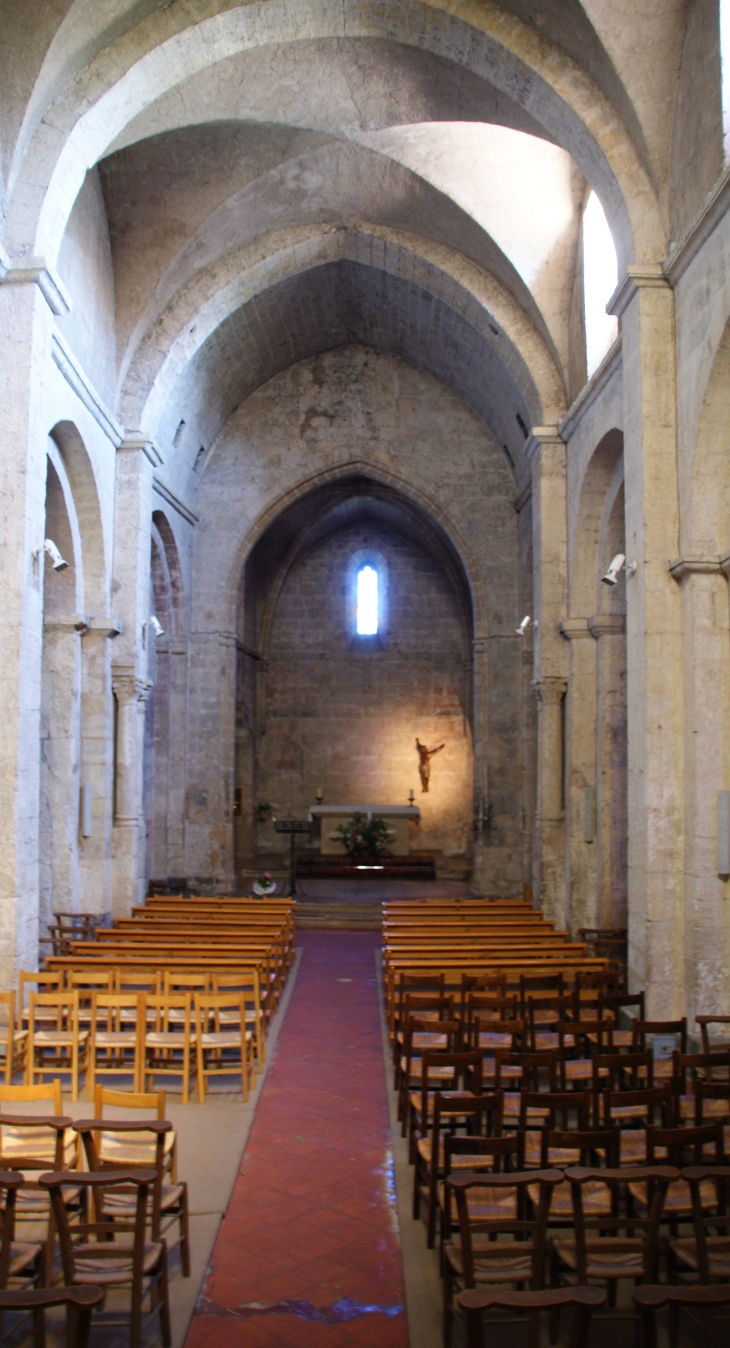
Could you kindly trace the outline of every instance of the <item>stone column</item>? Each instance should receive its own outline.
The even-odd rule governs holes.
[[[149,684],[147,674],[147,651],[143,635],[151,612],[150,585],[152,486],[152,469],[163,461],[152,442],[142,434],[128,435],[117,452],[115,486],[114,579],[115,603],[122,627],[114,652],[113,687],[117,698],[116,801],[112,851],[112,911],[116,916],[128,912],[133,904],[143,900],[146,891],[143,786],[143,719]]]
[[[626,882],[627,860],[626,695],[626,627],[625,614],[597,614],[589,619],[589,628],[597,643],[597,664],[596,819],[597,823],[596,860],[597,885],[595,910],[591,919],[583,924],[601,927],[625,927],[627,908]]]
[[[146,886],[145,865],[146,849],[142,775],[145,707],[151,684],[135,675],[133,671],[114,667],[112,685],[117,704],[116,727],[113,851],[112,910],[113,917],[128,916],[133,904],[143,902]]]
[[[80,722],[81,680],[81,633],[88,623],[83,615],[52,614],[44,619],[42,670],[39,859],[40,872],[39,899],[40,935],[47,936],[47,924],[52,921],[54,911],[77,911],[79,899],[79,814],[81,747]]]
[[[560,633],[559,622],[567,616],[567,533],[566,448],[555,427],[535,427],[528,445],[528,454],[532,461],[533,587],[535,617],[534,658],[534,687],[538,702],[537,767],[537,802],[533,883],[535,899],[547,917],[552,917],[560,929],[566,927],[564,759],[564,710],[562,703],[567,686],[568,659],[566,643]]]
[[[598,898],[597,831],[591,828],[593,820],[585,815],[594,815],[597,786],[596,755],[597,710],[596,647],[587,617],[571,617],[560,622],[560,631],[569,644],[569,677],[565,715],[566,723],[565,764],[566,846],[566,875],[567,923],[574,937],[581,927],[597,925]]]
[[[474,766],[474,855],[471,885],[471,893],[476,896],[485,896],[487,892],[487,860],[486,856],[489,821],[488,810],[488,774],[487,741],[489,722],[488,702],[489,680],[489,638],[482,636],[474,639],[472,643],[473,762]]]
[[[684,633],[686,806],[685,811],[685,859],[686,913],[684,953],[687,1000],[686,1010],[693,1027],[696,1014],[716,1012],[727,1015],[730,1011],[730,876],[718,872],[717,839],[717,792],[730,790],[730,619],[727,576],[730,572],[730,557],[686,555],[673,562],[670,568],[681,597]]]
[[[43,558],[33,558],[44,537],[47,427],[44,422],[43,375],[50,361],[53,315],[69,311],[68,298],[40,259],[25,258],[15,263],[2,256],[0,260],[0,537],[0,582],[2,597],[0,608],[0,826],[0,977],[3,987],[13,987],[18,967],[38,967],[38,899],[39,755],[43,587]]]
[[[90,617],[82,634],[82,690],[81,723],[82,749],[81,786],[89,786],[91,794],[91,832],[80,838],[79,867],[79,908],[81,912],[105,915],[111,914],[111,864],[114,780],[114,717],[111,676],[111,640],[119,636],[121,624],[117,619]]]
[[[684,961],[685,915],[683,836],[684,832],[684,739],[681,610],[680,592],[668,569],[669,558],[679,555],[675,366],[674,300],[672,291],[658,266],[630,267],[610,306],[620,318],[623,361],[626,552],[629,563],[637,561],[637,571],[627,579],[628,838],[629,977],[632,987],[648,990],[648,1016],[659,1019],[684,1012]]]

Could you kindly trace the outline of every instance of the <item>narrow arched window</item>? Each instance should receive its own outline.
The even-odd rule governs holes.
[[[374,635],[378,633],[379,619],[378,570],[370,564],[366,564],[359,569],[357,575],[356,610],[356,631],[358,635]]]
[[[597,194],[592,191],[585,208],[583,218],[583,247],[584,303],[587,366],[588,378],[592,375],[613,343],[617,334],[617,319],[606,313],[606,305],[617,285],[617,257],[610,229]]]

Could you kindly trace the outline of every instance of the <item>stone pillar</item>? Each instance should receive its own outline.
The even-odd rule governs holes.
[[[632,987],[648,990],[648,1016],[659,1019],[684,1012],[684,740],[681,611],[680,592],[668,569],[668,559],[679,555],[674,312],[673,292],[658,266],[630,266],[615,295],[610,309],[620,317],[623,361],[626,558],[637,563],[637,570],[627,581],[628,837],[629,976]]]
[[[113,917],[128,916],[133,904],[144,901],[146,887],[145,864],[146,854],[145,821],[143,806],[143,754],[145,706],[151,686],[149,681],[138,678],[132,671],[114,667],[112,685],[117,704],[116,725],[113,853],[112,912]]]
[[[471,892],[474,896],[485,896],[487,892],[487,838],[489,825],[488,804],[489,783],[488,778],[487,740],[489,724],[488,700],[489,684],[489,641],[487,637],[476,637],[472,643],[473,760],[474,766],[474,853]]]
[[[90,617],[82,634],[82,687],[81,728],[82,748],[81,787],[88,786],[91,793],[91,830],[89,835],[80,837],[79,866],[79,908],[81,912],[108,916],[111,912],[111,864],[114,781],[114,717],[111,674],[111,640],[119,636],[121,624],[117,619]]]
[[[535,620],[534,655],[534,687],[538,702],[537,765],[537,806],[534,843],[533,884],[535,898],[545,915],[554,919],[558,928],[566,927],[565,860],[564,741],[564,709],[562,704],[567,685],[567,645],[560,633],[559,622],[567,616],[567,531],[566,448],[555,427],[535,427],[527,447],[532,463],[533,585]]]
[[[685,636],[685,781],[686,785],[685,838],[686,915],[684,953],[688,1016],[693,1027],[695,1015],[705,1013],[730,1014],[730,876],[718,873],[717,838],[717,792],[730,789],[730,609],[726,574],[730,574],[730,557],[684,556],[673,562],[670,569],[680,592]]]
[[[115,813],[112,852],[112,914],[121,916],[143,900],[146,891],[145,838],[143,791],[144,714],[149,685],[147,674],[147,651],[144,635],[150,614],[152,478],[153,468],[163,461],[152,443],[144,434],[128,435],[117,452],[115,486],[114,580],[115,602],[122,629],[114,650],[113,687],[117,702]]]
[[[38,860],[39,756],[43,587],[43,558],[33,558],[44,537],[47,427],[44,423],[43,374],[50,360],[53,315],[68,311],[69,301],[40,259],[23,259],[16,264],[3,257],[0,261],[0,527],[0,582],[2,597],[0,608],[0,849],[0,985],[12,988],[18,967],[38,967]]]
[[[560,621],[560,631],[569,644],[569,678],[565,711],[566,731],[565,755],[566,855],[566,883],[567,923],[574,937],[581,927],[597,925],[598,897],[597,834],[591,818],[586,819],[586,807],[590,816],[595,815],[597,780],[596,762],[597,718],[596,645],[587,618],[573,617]]]
[[[40,748],[39,855],[39,909],[40,935],[45,937],[55,911],[77,911],[79,902],[79,810],[81,754],[81,635],[87,620],[81,615],[52,614],[44,619],[43,640]]]
[[[602,927],[625,927],[627,919],[627,792],[626,756],[626,627],[625,614],[597,614],[589,619],[589,628],[597,643],[597,694],[596,793],[597,848],[596,864],[597,884],[595,912],[584,924]]]

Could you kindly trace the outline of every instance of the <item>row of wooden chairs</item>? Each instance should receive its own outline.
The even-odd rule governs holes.
[[[256,971],[249,976],[238,975],[227,991],[193,993],[179,989],[168,994],[99,991],[95,988],[31,992],[23,1030],[13,1029],[13,994],[0,995],[8,1007],[7,1037],[5,1046],[6,1080],[11,1079],[13,1071],[23,1071],[28,1085],[65,1073],[69,1075],[72,1100],[77,1101],[81,1076],[86,1074],[86,1084],[92,1093],[98,1074],[129,1078],[135,1091],[158,1076],[181,1078],[183,1103],[188,1103],[191,1081],[195,1079],[199,1101],[203,1104],[208,1083],[212,1077],[239,1076],[244,1101],[255,1084],[256,1071],[263,1070],[265,1055],[263,1024]]]

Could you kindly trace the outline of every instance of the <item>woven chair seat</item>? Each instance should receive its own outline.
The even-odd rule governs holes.
[[[479,1047],[494,1048],[492,1049],[502,1048],[509,1049],[512,1044],[512,1035],[508,1033],[487,1031],[480,1031],[479,1040]],[[507,1071],[509,1069],[505,1069],[505,1076]]]
[[[37,1160],[51,1167],[55,1164],[55,1136],[47,1129],[24,1128],[15,1132],[10,1125],[3,1125],[3,1142],[2,1159],[6,1168],[23,1169],[14,1163],[18,1158]],[[77,1136],[73,1129],[69,1128],[64,1131],[63,1143],[64,1155],[64,1169],[75,1169],[78,1149]],[[29,1179],[34,1178],[29,1171]]]
[[[728,1117],[729,1107],[728,1101],[719,1099],[704,1099],[703,1104],[703,1120],[706,1124],[714,1119]],[[680,1116],[683,1121],[694,1122],[695,1116],[695,1095],[681,1095],[680,1100]]]
[[[531,1248],[527,1245],[517,1253],[517,1242],[483,1242],[478,1235],[473,1237],[474,1275],[476,1284],[502,1284],[506,1282],[516,1282],[529,1281],[531,1277]],[[456,1241],[447,1245],[449,1260],[457,1276],[463,1277],[463,1264],[460,1246]]]
[[[155,1143],[151,1136],[139,1136],[129,1133],[120,1133],[116,1134],[112,1131],[99,1133],[99,1156],[106,1163],[111,1163],[120,1168],[133,1167],[137,1165],[153,1165],[155,1160]],[[172,1129],[164,1137],[164,1153],[168,1157],[175,1145],[176,1131]]]
[[[42,1249],[41,1244],[18,1242],[11,1245],[10,1259],[8,1272],[8,1276],[16,1276],[21,1273],[32,1263],[36,1260]]]
[[[75,1246],[73,1252],[76,1284],[115,1285],[131,1282],[132,1278],[133,1259],[131,1252],[125,1253],[122,1246],[117,1254],[116,1244],[104,1246],[99,1244]],[[143,1272],[148,1275],[154,1270],[160,1257],[161,1247],[160,1242],[149,1242],[144,1245]],[[108,1250],[109,1254],[105,1257],[99,1251]]]
[[[504,1119],[514,1120],[519,1119],[521,1110],[521,1094],[518,1092],[505,1092],[504,1096],[503,1113]],[[527,1119],[536,1121],[546,1119],[549,1113],[548,1109],[543,1109],[539,1107],[529,1107],[527,1111]]]
[[[422,1101],[421,1092],[409,1094],[409,1100],[410,1104],[420,1117]],[[429,1117],[432,1115],[435,1095],[436,1091],[429,1091],[427,1101],[427,1105]],[[450,1079],[452,1074],[450,1071],[446,1079]],[[465,1092],[466,1095],[471,1096],[472,1092]]]
[[[643,1277],[643,1260],[644,1256],[643,1243],[637,1241],[634,1246],[630,1241],[605,1239],[601,1241],[589,1241],[587,1245],[587,1277],[599,1279],[638,1278]],[[575,1240],[559,1238],[552,1241],[553,1247],[567,1267],[577,1271],[577,1256]]]
[[[491,1169],[493,1158],[480,1154],[469,1154],[456,1153],[451,1155],[451,1169],[456,1170],[470,1170],[487,1166]],[[430,1165],[432,1157],[432,1136],[417,1140],[417,1150],[420,1158]],[[438,1161],[439,1170],[443,1169],[445,1162],[445,1146],[443,1138],[439,1138]]]
[[[103,1209],[104,1215],[120,1219],[126,1215],[133,1216],[136,1210],[136,1193],[131,1191],[127,1193],[117,1190],[108,1193],[105,1197]],[[163,1185],[161,1190],[160,1207],[161,1212],[165,1213],[178,1206],[182,1198],[184,1191],[183,1185],[179,1184]],[[148,1205],[152,1206],[152,1193],[148,1199]]]
[[[222,1048],[240,1048],[242,1035],[240,1031],[221,1031],[217,1032],[203,1033],[200,1037],[200,1042],[204,1048],[213,1048],[217,1047]],[[244,1035],[246,1042],[252,1042],[252,1037],[251,1032],[245,1030]]]
[[[666,1195],[663,1212],[663,1220],[667,1221],[674,1217],[683,1216],[690,1217],[692,1213],[692,1206],[690,1186],[684,1179],[670,1183]],[[700,1198],[703,1210],[713,1209],[716,1205],[716,1192],[714,1184],[709,1180],[700,1185]],[[633,1198],[641,1207],[646,1208],[646,1185],[642,1182],[630,1183],[629,1188]]]
[[[633,1032],[630,1030],[618,1030],[614,1029],[612,1035],[613,1049],[631,1048],[633,1041]],[[591,1032],[588,1037],[590,1042],[596,1044],[598,1043],[598,1036]]]
[[[97,1032],[95,1037],[97,1047],[135,1047],[137,1040],[136,1032],[120,1031],[107,1031]]]
[[[730,1238],[724,1237],[707,1237],[707,1248],[710,1276],[726,1281],[730,1278]],[[699,1272],[699,1263],[696,1242],[693,1238],[680,1238],[669,1242],[673,1252],[680,1261],[695,1272]]]
[[[177,1048],[183,1048],[185,1042],[183,1034],[178,1031],[151,1031],[146,1034],[145,1039],[145,1043],[147,1047]],[[192,1046],[196,1041],[196,1035],[191,1033],[189,1041]]]
[[[591,1059],[576,1059],[566,1061],[564,1065],[565,1079],[570,1082],[581,1081],[591,1082],[593,1078],[593,1064]],[[609,1074],[607,1068],[600,1068],[598,1074],[600,1078],[607,1078]]]
[[[535,1046],[537,1050],[557,1049],[560,1045],[560,1037],[557,1032],[543,1031],[535,1035]],[[568,1034],[563,1037],[563,1045],[567,1048],[572,1048],[575,1044],[574,1036]]]
[[[54,1047],[58,1046],[69,1047],[74,1044],[74,1035],[73,1031],[53,1030],[40,1030],[35,1033],[34,1041],[37,1046],[43,1046]],[[79,1045],[85,1042],[89,1039],[89,1031],[79,1031],[78,1038]]]
[[[611,1194],[607,1187],[599,1182],[585,1184],[582,1191],[584,1211],[587,1216],[606,1215],[611,1212]],[[569,1181],[564,1181],[553,1190],[550,1208],[550,1218],[566,1218],[568,1222],[572,1221],[573,1210],[572,1193]],[[557,1159],[559,1155],[568,1155],[555,1149],[551,1154],[550,1164],[560,1167],[570,1164],[576,1164],[575,1159],[567,1160]],[[534,1205],[539,1201],[539,1186],[535,1185],[528,1188],[530,1198]],[[577,1156],[573,1151],[572,1156]]]

